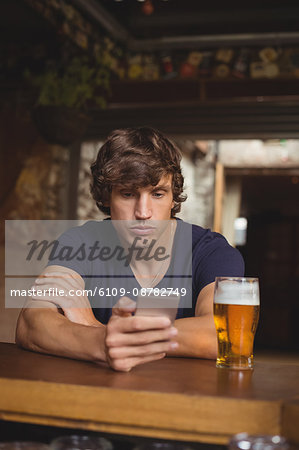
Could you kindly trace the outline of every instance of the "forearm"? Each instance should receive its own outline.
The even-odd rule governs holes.
[[[177,349],[169,351],[166,355],[171,356],[190,357],[215,359],[217,355],[217,339],[213,316],[209,314],[198,317],[185,318],[176,320],[174,326],[178,329],[178,333],[176,340],[179,344]]]
[[[105,330],[105,326],[98,322],[98,326],[90,326],[74,323],[58,312],[56,308],[28,308],[22,311],[18,321],[16,333],[16,340],[17,344],[27,349],[43,353],[83,360],[96,361],[106,361],[106,356],[104,346]]]

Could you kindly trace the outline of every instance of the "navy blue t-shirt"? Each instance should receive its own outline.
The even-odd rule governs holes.
[[[225,238],[220,234],[196,225],[191,225],[177,218],[177,224],[170,265],[163,279],[155,287],[159,288],[168,287],[171,279],[172,284],[177,274],[188,274],[179,279],[180,286],[186,286],[190,291],[190,301],[185,296],[185,302],[181,303],[176,318],[192,317],[195,315],[196,301],[201,290],[207,285],[215,281],[216,276],[244,276],[244,264],[243,259],[239,251],[229,245]],[[85,282],[85,289],[92,291],[101,287],[105,292],[110,294],[104,307],[93,307],[94,316],[102,323],[106,325],[111,315],[111,309],[121,296],[120,286],[128,292],[134,293],[141,288],[129,266],[124,269],[123,264],[120,271],[119,261],[107,262],[97,259],[92,260],[78,250],[76,258],[52,258],[47,265],[58,265],[70,268],[82,276]],[[88,221],[84,225],[72,228],[61,235],[59,239],[59,248],[70,248],[81,249],[83,245],[85,250],[92,247],[95,241],[103,242],[107,245],[119,242],[116,232],[103,237],[103,225],[107,221]],[[186,233],[190,235],[190,249],[192,245],[192,260],[190,256],[190,251],[186,251],[186,244],[185,239]],[[90,298],[91,304],[95,306],[94,299]],[[132,299],[136,300],[136,295],[129,295]],[[116,295],[111,295],[114,286]]]

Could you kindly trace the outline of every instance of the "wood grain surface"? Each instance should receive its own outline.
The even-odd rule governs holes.
[[[215,361],[181,358],[169,358],[137,367],[128,373],[116,373],[105,364],[94,364],[24,351],[12,344],[0,344],[0,418],[22,422],[78,428],[131,435],[216,443],[226,443],[232,434],[244,431],[254,434],[283,434],[299,443],[299,439],[293,419],[298,418],[298,404],[293,402],[299,398],[299,366],[258,362],[254,371],[234,371],[215,368]]]

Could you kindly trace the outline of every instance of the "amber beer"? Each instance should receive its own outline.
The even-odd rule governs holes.
[[[216,363],[216,367],[236,369],[253,369],[253,344],[259,316],[259,284],[257,278],[235,278],[217,277],[215,281],[214,306],[214,319],[217,333],[218,345],[218,354]]]

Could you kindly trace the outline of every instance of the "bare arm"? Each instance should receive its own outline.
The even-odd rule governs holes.
[[[77,359],[88,360],[97,362],[106,360],[103,344],[105,333],[105,325],[100,325],[99,327],[83,325],[74,323],[58,312],[57,308],[48,308],[44,301],[44,308],[27,308],[23,310],[19,316],[16,333],[16,343],[24,348],[38,352]]]
[[[18,320],[16,332],[16,341],[18,345],[31,350],[39,352],[78,359],[97,361],[105,361],[106,357],[104,345],[104,338],[106,331],[106,327],[96,320],[88,303],[85,308],[76,309],[72,308],[68,310],[68,314],[74,317],[74,321],[59,312],[57,306],[50,301],[45,301],[28,299],[26,306],[21,312]],[[50,266],[42,273],[40,277],[46,272],[50,274],[59,271],[72,279],[72,282],[82,288],[85,285],[83,279],[75,272],[69,269],[59,266]]]
[[[136,310],[136,303],[127,298],[121,299],[112,311],[112,316],[106,326],[97,321],[94,316],[87,296],[74,297],[66,294],[71,290],[84,289],[84,281],[75,271],[59,266],[50,266],[41,274],[34,286],[46,291],[40,299],[36,298],[27,303],[26,307],[21,313],[17,324],[16,341],[20,346],[35,351],[78,359],[94,361],[106,361],[114,370],[129,371],[134,366],[158,359],[163,358],[168,350],[176,345],[171,339],[176,333],[169,320],[164,317],[133,317],[132,313]],[[48,291],[54,288],[63,289],[66,295],[61,297],[51,297]],[[57,305],[63,310],[64,315],[60,314]]]
[[[214,359],[217,357],[217,339],[215,326],[213,316],[213,305],[214,283],[211,283],[203,288],[198,297],[195,312],[195,317],[179,319],[175,321],[175,326],[178,330],[178,334],[176,340],[179,344],[177,349],[167,352],[168,356],[195,357]]]

